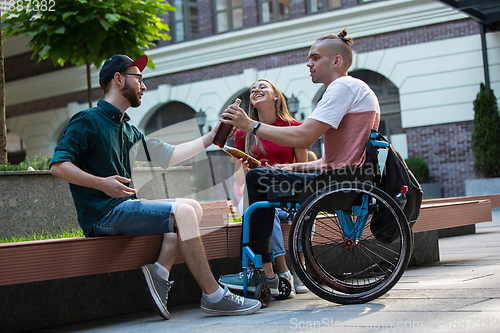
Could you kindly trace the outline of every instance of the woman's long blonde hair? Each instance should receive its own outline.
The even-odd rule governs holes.
[[[276,85],[269,81],[265,79],[258,79],[252,86],[256,83],[262,81],[267,82],[272,88],[274,92],[278,98],[275,104],[275,110],[278,118],[283,121],[290,123],[295,120],[289,111],[287,106],[285,97],[277,87]],[[265,150],[259,137],[255,135],[251,135],[250,133],[246,133],[245,146],[245,151],[251,156],[255,157],[254,151],[256,146],[259,148],[260,152],[265,156],[268,154]],[[259,121],[258,113],[256,108],[249,101],[249,109],[248,111],[249,117],[257,121]]]

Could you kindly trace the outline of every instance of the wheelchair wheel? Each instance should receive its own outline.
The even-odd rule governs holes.
[[[261,306],[262,308],[266,308],[270,303],[271,295],[269,286],[261,284],[258,284],[255,290],[254,297],[261,302]]]
[[[292,264],[302,282],[314,293],[323,299],[342,304],[352,304],[368,302],[385,294],[398,282],[406,268],[410,259],[412,246],[411,232],[404,213],[394,200],[386,193],[366,183],[349,182],[331,185],[310,196],[300,207],[293,221],[289,236],[289,248],[291,252]],[[391,217],[393,236],[390,243],[383,239],[378,239],[371,233],[371,223],[375,225],[383,219]],[[303,264],[299,259],[299,245],[306,260]]]
[[[279,286],[278,284],[279,295],[275,297],[273,297],[277,300],[283,300],[288,298],[291,292],[292,288],[292,287],[287,279],[280,277],[279,278]]]

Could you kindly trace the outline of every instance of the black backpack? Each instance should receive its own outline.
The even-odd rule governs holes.
[[[389,144],[387,157],[383,173],[380,180],[378,187],[388,194],[394,199],[404,185],[408,186],[408,191],[406,194],[407,202],[403,210],[410,227],[412,228],[416,221],[420,213],[423,192],[420,185],[413,174],[408,168],[404,160],[397,150],[390,144]],[[396,240],[399,236],[393,215],[383,209],[374,214],[371,224],[370,229],[373,235],[380,241],[386,243],[390,243]],[[384,141],[388,141],[380,134],[378,139]]]

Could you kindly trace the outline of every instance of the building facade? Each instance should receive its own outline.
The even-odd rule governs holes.
[[[198,127],[191,121],[202,110],[207,116],[202,132],[213,128],[227,105],[237,97],[246,97],[252,84],[259,78],[265,78],[275,83],[287,98],[296,97],[299,103],[295,118],[305,120],[323,95],[324,87],[311,82],[306,64],[309,47],[321,35],[339,32],[346,27],[353,40],[354,61],[349,74],[366,80],[379,97],[382,111],[381,130],[405,157],[420,156],[429,164],[431,181],[442,183],[443,197],[465,195],[465,180],[475,178],[471,145],[473,102],[484,79],[483,50],[479,23],[462,13],[435,0],[389,0],[385,1],[345,0],[173,0],[172,4],[179,10],[164,18],[171,28],[172,41],[158,43],[158,47],[146,52],[155,64],[155,70],[145,69],[144,81],[148,89],[139,108],[128,111],[133,123],[147,134],[160,130],[171,143],[183,142],[199,135]],[[87,106],[85,68],[72,66],[53,68],[51,63],[31,61],[25,36],[6,39],[4,46],[6,74],[7,124],[12,138],[23,142],[14,146],[31,158],[37,155],[50,156],[71,116]],[[491,89],[500,92],[500,32],[493,29],[484,34],[485,38]],[[226,179],[231,172],[231,164],[220,150],[213,149],[208,154],[212,169],[212,178]],[[92,76],[94,101],[104,96],[98,86],[98,69],[93,69]],[[321,155],[321,141],[312,148]]]

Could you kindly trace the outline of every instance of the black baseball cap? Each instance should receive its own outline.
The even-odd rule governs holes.
[[[110,58],[106,60],[100,71],[99,76],[99,83],[103,90],[106,85],[114,76],[115,72],[121,72],[128,68],[132,66],[137,66],[142,73],[148,62],[148,55],[143,55],[134,61],[126,55],[122,55],[118,54],[120,55],[115,55]]]

